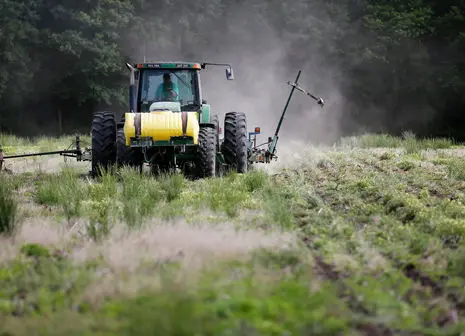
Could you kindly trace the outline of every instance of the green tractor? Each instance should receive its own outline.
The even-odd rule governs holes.
[[[257,145],[256,137],[260,132],[260,128],[256,126],[253,132],[247,132],[247,118],[244,112],[226,112],[224,119],[224,137],[220,139],[221,130],[218,115],[211,112],[210,106],[202,97],[200,71],[208,65],[226,66],[226,80],[234,80],[232,67],[228,64],[172,62],[157,62],[159,63],[125,64],[130,72],[129,101],[130,111],[122,115],[119,121],[113,112],[103,111],[94,114],[91,131],[92,144],[90,148],[82,149],[80,137],[76,135],[75,148],[58,151],[4,156],[0,145],[0,170],[4,159],[58,154],[67,157],[73,157],[80,161],[91,161],[91,175],[97,176],[115,165],[119,167],[127,166],[138,168],[141,172],[144,164],[149,164],[153,173],[170,172],[180,170],[187,176],[198,178],[219,176],[228,171],[246,173],[256,163],[268,163],[277,158],[276,153],[279,132],[293,93],[297,90],[312,98],[323,107],[324,101],[299,86],[298,81],[301,74],[300,69],[294,82],[286,82],[292,87],[273,137],[269,137],[267,142]]]
[[[218,176],[228,170],[244,173],[248,171],[249,144],[246,115],[242,112],[226,112],[224,122],[224,139],[220,140],[221,130],[218,115],[211,111],[210,105],[202,98],[200,71],[208,65],[226,66],[226,80],[234,80],[233,69],[227,64],[172,62],[158,62],[160,63],[126,64],[130,72],[129,100],[130,112],[124,113],[119,122],[114,113],[106,111],[94,114],[91,133],[92,139],[92,174],[97,175],[115,164],[119,167],[129,166],[141,169],[145,163],[149,164],[153,173],[167,172],[179,169],[187,176],[198,178]]]

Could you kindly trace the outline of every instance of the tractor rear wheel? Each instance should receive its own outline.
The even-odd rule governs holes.
[[[242,112],[229,112],[225,114],[224,129],[224,140],[222,150],[227,165],[239,173],[246,173],[248,168],[247,128],[246,115]]]
[[[95,176],[101,175],[102,171],[107,171],[110,167],[116,163],[116,125],[114,113],[107,111],[102,111],[94,114],[91,131],[92,141],[91,150],[92,148],[92,175]]]
[[[216,137],[217,130],[213,128],[209,127],[201,127],[199,132],[199,136],[198,140],[199,144],[198,167],[199,175],[202,177],[214,177],[216,174],[216,148],[217,144]]]
[[[117,165],[120,169],[123,166],[129,166],[134,168],[137,167],[141,170],[142,168],[142,154],[133,148],[126,145],[126,139],[124,133],[124,129],[119,129],[117,132],[117,137],[116,144],[117,152],[116,159]]]

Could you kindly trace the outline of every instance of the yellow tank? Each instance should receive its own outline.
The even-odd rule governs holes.
[[[198,144],[198,137],[199,131],[198,116],[198,112],[182,112],[160,111],[152,111],[154,112],[140,113],[125,113],[125,121],[124,132],[126,140],[126,145],[130,145],[130,138],[138,136],[143,137],[151,137],[155,141],[170,141],[171,137],[188,136],[193,137],[194,144]]]

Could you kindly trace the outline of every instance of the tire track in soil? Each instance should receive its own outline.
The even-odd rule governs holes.
[[[314,249],[311,246],[311,239],[307,237],[302,238],[303,243],[307,246],[315,262],[314,266],[316,273],[320,275],[324,278],[336,282],[341,293],[350,293],[353,291],[343,283],[344,275],[339,272],[330,264],[324,261],[322,257],[316,254]],[[381,323],[378,324],[366,322],[354,322],[354,328],[362,334],[360,335],[373,336],[409,335],[413,336],[420,335],[422,333],[412,332],[407,332],[400,330],[391,328]],[[354,312],[358,312],[367,315],[371,315],[369,310],[362,305],[356,298],[354,294],[347,294],[350,303],[349,306]]]
[[[465,316],[465,303],[456,295],[447,291],[445,286],[434,280],[430,277],[422,273],[414,264],[410,263],[404,266],[401,265],[402,263],[393,259],[386,255],[386,257],[393,261],[394,265],[403,272],[404,275],[416,283],[420,284],[424,288],[430,288],[435,297],[439,297],[441,296],[447,299],[447,302],[451,304],[453,308],[445,314],[439,316],[436,320],[437,325],[444,328],[452,324],[453,325],[459,322],[459,316]],[[445,275],[442,280],[446,280]]]
[[[431,288],[435,297],[446,295],[447,302],[452,304],[454,308],[446,314],[441,315],[434,321],[439,327],[443,328],[458,323],[458,316],[465,316],[465,302],[463,302],[455,294],[451,293],[446,294],[445,288],[437,282],[421,272],[411,263],[402,267],[401,263],[394,260],[389,256],[382,253],[389,260],[407,277],[416,283],[420,284],[422,288]],[[340,281],[345,277],[331,265],[325,262],[321,257],[316,254],[314,249],[311,245],[311,239],[307,237],[303,237],[303,242],[309,249],[315,261],[315,266],[317,273],[327,279],[338,283],[341,288],[341,292],[346,292],[350,293],[350,289]],[[321,176],[315,176],[314,180],[315,192],[325,203],[330,204],[334,207],[334,200],[323,191],[317,190],[329,179],[339,183],[343,177],[340,173],[340,169],[335,169],[334,165],[330,163],[329,165],[322,165],[318,166],[319,170],[325,175],[325,179]],[[376,336],[380,335],[422,335],[422,332],[395,330],[386,326],[381,324],[363,323],[356,323],[356,329],[364,335],[372,335]],[[362,160],[359,164],[370,167],[379,173],[387,173],[387,167],[375,166]],[[366,315],[371,313],[359,303],[354,305],[350,305],[351,308]],[[352,302],[357,302],[354,295],[348,294]]]
[[[395,262],[389,254],[380,252],[381,256],[382,255],[392,262],[404,275],[423,287],[424,288],[431,288],[435,297],[445,296],[446,292],[445,288],[435,281],[426,275],[420,272],[412,263],[402,267],[402,262]],[[440,317],[435,321],[439,327],[444,328],[451,324],[455,324],[458,322],[459,316],[465,316],[465,303],[456,295],[452,293],[448,293],[446,296],[447,300],[454,308],[446,314]],[[326,277],[331,280],[338,280],[342,278],[340,274],[336,272],[332,266],[326,263],[321,258],[314,256],[318,267]],[[392,335],[394,334],[378,333],[374,333],[373,329],[369,326],[367,335]],[[304,239],[304,241],[309,248],[311,244],[309,239]],[[331,204],[334,202],[329,201],[325,196],[324,201]],[[409,333],[408,335],[423,335],[420,333]]]
[[[448,293],[444,286],[435,281],[430,277],[424,274],[412,263],[402,266],[402,262],[393,259],[389,254],[381,253],[383,255],[389,260],[408,278],[419,284],[424,288],[431,288],[432,292],[436,297],[443,296],[447,299],[448,303],[452,304],[453,309],[436,320],[437,325],[441,327],[446,327],[451,324],[455,324],[458,322],[459,316],[465,316],[465,303],[458,296],[453,293]],[[453,196],[440,193],[439,188],[444,187],[440,181],[436,181],[428,185],[428,190],[433,193],[433,195],[439,198],[453,199]],[[389,171],[389,167],[383,167],[384,169],[380,167],[362,159],[362,163],[369,167],[373,167],[377,171],[381,173],[386,173]],[[413,192],[419,192],[419,187],[416,180],[413,177],[406,180],[407,186],[411,188]],[[394,171],[402,172],[402,170],[394,167]],[[442,280],[446,280],[444,276]]]

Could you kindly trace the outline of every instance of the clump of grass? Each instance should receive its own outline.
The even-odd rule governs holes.
[[[342,138],[338,143],[339,146],[352,148],[356,147],[363,148],[395,148],[400,147],[401,143],[401,138],[397,137],[387,134],[364,134],[360,136],[346,137]]]
[[[451,178],[457,180],[465,180],[465,163],[462,159],[458,158],[454,158],[444,162],[447,166],[447,170]]]
[[[402,134],[403,142],[402,140],[402,145],[405,149],[407,154],[412,154],[421,152],[422,150],[431,149],[446,149],[451,147],[454,145],[454,141],[452,139],[444,138],[425,138],[421,139],[417,138],[415,134],[412,132],[407,131]]]
[[[41,181],[39,183],[36,190],[35,199],[39,204],[56,205],[61,207],[67,219],[69,220],[74,217],[79,216],[83,200],[87,197],[85,185],[79,180],[75,171],[70,168],[65,168],[60,173],[47,176]]]
[[[35,199],[37,203],[44,205],[58,205],[60,202],[60,180],[58,176],[54,175],[50,175],[45,177],[38,185],[36,190]]]
[[[156,179],[142,175],[133,169],[124,167],[121,171],[122,183],[121,201],[122,203],[122,215],[128,226],[132,228],[139,227],[144,219],[154,213],[165,194],[160,182]],[[176,188],[180,186],[172,181],[171,182],[175,187],[169,188],[169,182],[164,186],[171,190],[171,195],[167,196],[168,199],[174,200],[178,192],[181,192]],[[179,177],[177,177],[179,184],[179,179]]]
[[[407,131],[408,132],[404,132],[402,136],[403,138],[402,146],[405,150],[407,154],[410,154],[417,153],[423,149],[422,144],[422,143],[417,140],[415,134]]]
[[[393,159],[396,156],[392,153],[389,152],[385,152],[379,156],[379,158],[381,161],[385,161]]]
[[[111,227],[110,226],[110,216],[114,201],[110,198],[105,198],[100,200],[92,200],[90,204],[90,208],[89,221],[87,228],[87,233],[89,237],[95,241],[100,241],[109,235]]]
[[[342,138],[338,143],[338,145],[344,147],[357,148],[404,148],[408,154],[417,153],[422,150],[427,149],[443,149],[452,147],[454,143],[453,139],[443,138],[434,138],[418,139],[414,133],[410,131],[404,131],[400,137],[387,134],[364,134],[360,136],[346,137]]]
[[[177,173],[173,174],[163,175],[160,179],[161,183],[160,187],[165,191],[166,199],[169,203],[179,198],[180,195],[185,184],[185,179],[183,175]]]
[[[248,192],[254,192],[254,191],[262,189],[265,185],[267,181],[268,176],[265,171],[254,170],[245,175],[245,182]]]
[[[414,168],[415,168],[415,164],[411,161],[407,160],[401,160],[397,165],[400,169],[405,171],[409,171]]]
[[[452,147],[455,145],[455,141],[453,139],[445,138],[428,138],[422,140],[424,148],[439,149],[447,149]]]
[[[275,186],[269,185],[264,191],[264,208],[266,216],[270,224],[275,224],[282,228],[293,228],[295,224],[293,213],[293,207],[295,195],[288,188],[280,189]]]
[[[243,180],[244,176],[240,176],[236,173],[231,173],[224,177],[211,180],[207,189],[208,201],[211,209],[215,211],[221,210],[225,212],[229,218],[236,217],[239,213],[239,211],[242,204],[248,197],[247,190],[247,184],[245,184]]]
[[[9,315],[22,316],[23,318],[39,314],[47,316],[73,307],[80,308],[82,294],[85,287],[89,282],[89,273],[83,268],[77,268],[68,260],[60,255],[51,254],[48,249],[37,244],[22,245],[21,251],[26,258],[18,258],[0,266],[0,283],[2,283],[2,303],[0,307],[0,315],[4,318]],[[5,325],[2,319],[2,327]]]
[[[61,174],[61,180],[62,186],[60,189],[60,193],[61,205],[68,221],[74,217],[78,217],[82,208],[82,203],[86,195],[86,190],[82,182],[78,179],[77,175],[73,169],[64,169]]]
[[[111,230],[111,214],[115,214],[117,194],[118,192],[116,176],[110,170],[102,174],[100,182],[92,185],[88,189],[90,197],[89,207],[88,210],[89,222],[87,228],[88,235],[95,241],[99,241],[108,236]]]
[[[43,258],[44,257],[50,257],[51,255],[50,251],[45,247],[39,244],[33,243],[30,243],[23,245],[20,250],[22,254],[23,254],[29,257]]]
[[[282,269],[290,267],[296,267],[300,265],[305,263],[302,251],[292,249],[276,251],[268,249],[260,249],[255,251],[252,254],[253,261],[254,260],[268,269]]]
[[[2,235],[11,236],[15,234],[17,229],[18,221],[17,223],[18,206],[17,202],[11,192],[9,185],[8,180],[5,180],[0,183],[0,234]]]

